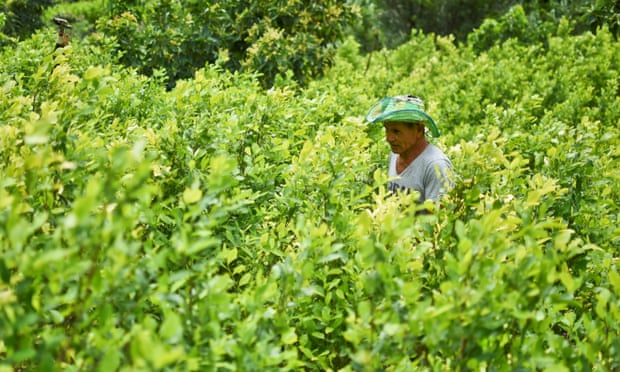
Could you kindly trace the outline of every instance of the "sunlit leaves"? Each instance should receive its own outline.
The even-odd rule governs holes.
[[[314,81],[303,88],[283,80],[266,92],[251,73],[229,73],[220,66],[206,66],[167,92],[158,76],[148,78],[114,65],[99,64],[100,55],[78,43],[58,61],[41,55],[42,38],[4,52],[0,73],[5,78],[0,99],[0,257],[0,360],[17,368],[43,368],[54,363],[66,368],[107,369],[332,369],[507,369],[616,368],[620,281],[617,266],[618,129],[617,44],[603,31],[596,35],[553,37],[547,49],[508,42],[482,55],[417,32],[401,49],[373,58],[367,72],[353,66],[362,60],[350,43],[328,79]],[[403,92],[424,94],[443,131],[434,142],[448,153],[456,168],[457,185],[439,206],[417,204],[415,194],[392,196],[385,191],[387,148],[381,127],[370,127],[362,120],[366,109],[378,96]]]

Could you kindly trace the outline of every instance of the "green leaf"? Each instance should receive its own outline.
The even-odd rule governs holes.
[[[59,262],[69,260],[71,256],[75,253],[75,249],[63,248],[59,248],[43,252],[35,258],[32,264],[33,270],[40,270],[44,267],[49,265],[55,262]]]
[[[99,66],[89,66],[87,70],[84,73],[84,79],[88,81],[97,80],[101,78],[102,76],[106,75],[106,71],[103,67]]]
[[[222,249],[218,255],[219,258],[223,258],[225,260],[226,264],[231,264],[238,256],[238,252],[236,248],[232,248],[230,249]]]
[[[281,337],[282,343],[286,345],[290,345],[296,343],[298,339],[297,335],[294,328],[288,328],[282,333]]]
[[[121,354],[119,350],[110,348],[112,349],[107,350],[104,355],[99,365],[97,370],[101,372],[112,371],[117,370],[120,365],[121,361]]]
[[[25,143],[28,145],[40,145],[45,144],[49,142],[49,136],[42,134],[32,134],[25,137]]]
[[[201,200],[201,199],[203,195],[202,190],[197,188],[187,188],[183,193],[183,201],[187,204],[193,204]]]
[[[162,324],[159,332],[162,339],[171,342],[177,342],[181,339],[183,331],[182,318],[176,313],[171,311],[167,311],[164,316],[164,320]]]
[[[613,288],[616,295],[620,297],[620,274],[613,270],[609,270],[608,278]]]

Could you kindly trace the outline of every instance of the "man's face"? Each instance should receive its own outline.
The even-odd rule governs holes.
[[[424,141],[424,126],[420,123],[413,124],[400,122],[386,122],[384,125],[386,135],[386,139],[390,146],[392,152],[402,155],[412,151]]]

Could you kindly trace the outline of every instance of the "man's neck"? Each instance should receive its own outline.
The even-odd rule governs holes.
[[[423,141],[420,141],[419,145],[411,149],[411,151],[399,154],[397,166],[401,171],[405,169],[412,162],[426,149],[429,144],[428,140],[424,139]]]
[[[416,158],[425,150],[429,143],[425,138],[424,140],[419,142],[419,145],[418,145],[407,152],[399,154],[399,156],[402,160],[407,162],[407,164],[411,163]]]

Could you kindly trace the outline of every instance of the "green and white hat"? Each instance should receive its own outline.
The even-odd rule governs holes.
[[[418,97],[409,95],[403,95],[399,96],[389,97],[384,98],[375,104],[369,111],[365,119],[371,123],[379,123],[392,121],[399,122],[423,122],[425,126],[429,129],[433,137],[440,137],[440,132],[436,123],[428,114],[424,112],[424,101]]]

